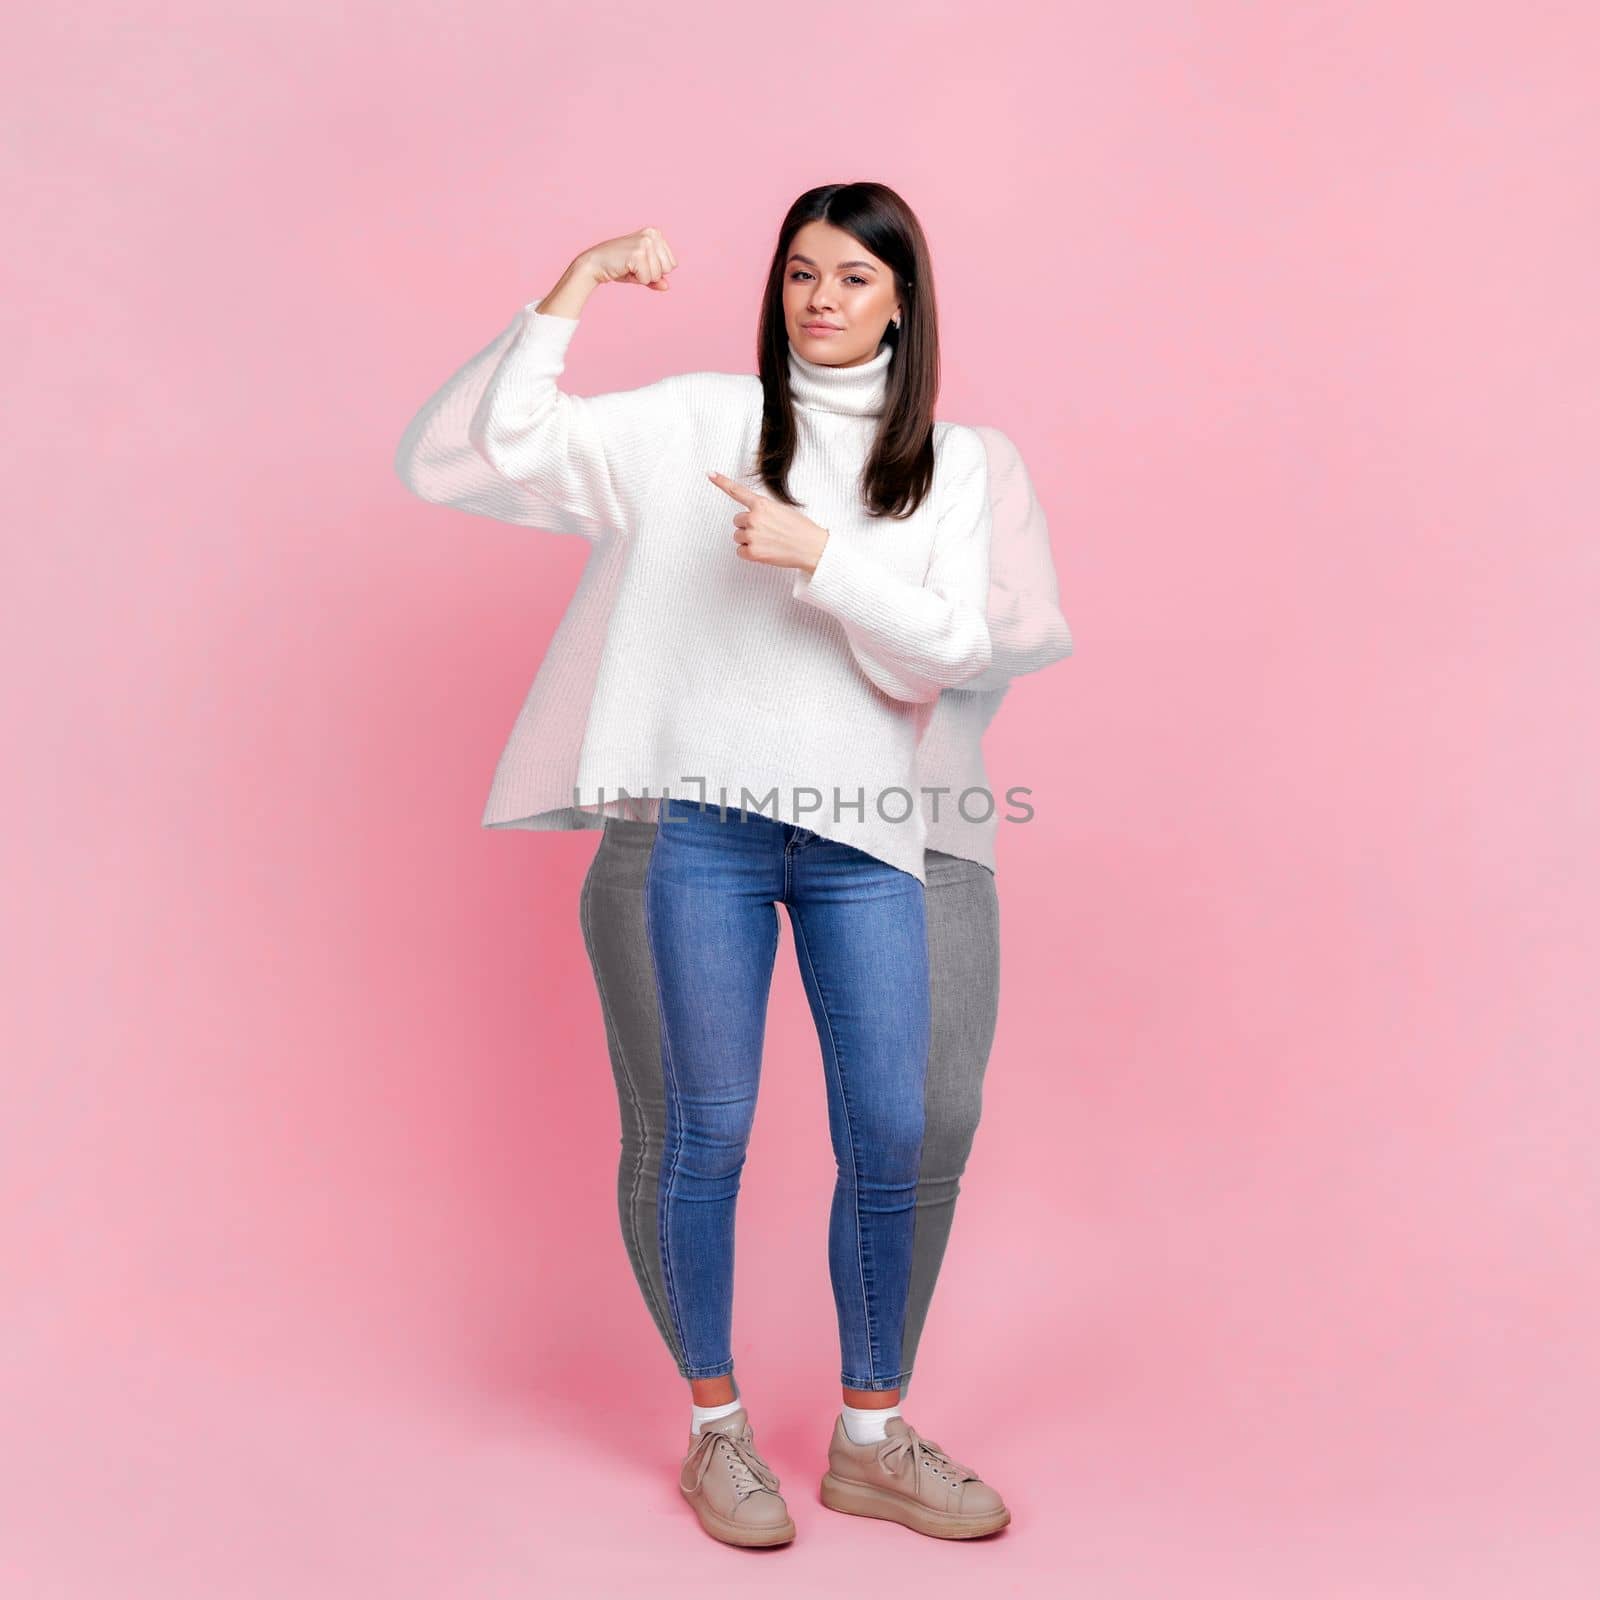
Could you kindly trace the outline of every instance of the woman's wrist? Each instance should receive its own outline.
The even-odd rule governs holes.
[[[590,263],[588,253],[584,252],[573,260],[552,290],[539,301],[534,308],[538,313],[569,318],[578,318],[589,296],[599,284],[599,279]]]

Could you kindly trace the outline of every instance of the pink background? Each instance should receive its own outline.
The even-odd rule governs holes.
[[[1578,3],[936,5],[351,6],[36,8],[13,28],[4,104],[9,340],[5,1104],[0,1124],[0,1592],[44,1600],[703,1594],[707,1583],[801,1592],[1236,1597],[1592,1596],[1600,1585],[1600,1291],[1596,1278],[1597,399],[1596,16]],[[653,222],[681,258],[670,295],[605,289],[590,303],[567,382],[590,393],[689,368],[750,370],[757,294],[782,209],[811,184],[866,176],[905,193],[932,237],[946,346],[942,415],[1010,432],[1048,507],[1076,657],[1015,688],[988,744],[995,783],[1033,786],[1038,820],[1000,829],[1004,997],[983,1122],[907,1415],[1007,1494],[1015,1524],[968,1547],[826,1512],[815,1498],[838,1366],[823,1244],[831,1167],[817,1047],[785,926],[741,1230],[736,1356],[759,1436],[801,1526],[788,1550],[751,1556],[708,1540],[676,1494],[688,1400],[635,1291],[614,1217],[617,1111],[576,906],[597,836],[480,832],[491,765],[581,566],[583,546],[409,500],[389,462],[415,407],[588,243]]]

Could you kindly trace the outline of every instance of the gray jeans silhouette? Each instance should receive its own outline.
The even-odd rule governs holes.
[[[951,1229],[959,1187],[981,1113],[982,1083],[997,1023],[999,974],[998,902],[993,872],[980,863],[929,849],[925,856],[925,900],[930,971],[931,1037],[925,1089],[925,1133],[919,1171],[911,1278],[902,1347],[901,1369],[912,1368]],[[684,1363],[665,1306],[665,1289],[657,1240],[657,1194],[666,1120],[656,987],[644,922],[643,884],[657,823],[606,817],[601,840],[581,887],[580,921],[599,996],[622,1119],[617,1209],[628,1257],[647,1307],[681,1375]]]

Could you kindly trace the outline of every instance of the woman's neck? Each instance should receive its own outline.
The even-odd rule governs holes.
[[[864,362],[852,366],[829,365],[812,361],[800,355],[790,340],[788,344],[788,364],[791,395],[794,404],[807,409],[862,416],[877,416],[883,412],[888,370],[894,351],[893,344],[884,341],[873,356]]]

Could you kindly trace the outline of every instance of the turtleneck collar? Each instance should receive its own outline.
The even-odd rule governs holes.
[[[882,342],[874,356],[865,362],[854,366],[838,366],[814,362],[800,355],[789,340],[788,345],[788,368],[793,404],[811,409],[861,416],[877,416],[883,412],[887,383],[887,373],[895,347],[887,341]]]

